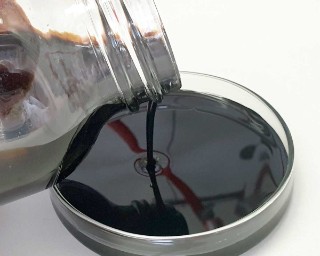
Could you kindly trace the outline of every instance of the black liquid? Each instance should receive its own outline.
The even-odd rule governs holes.
[[[191,234],[213,229],[229,224],[252,212],[264,203],[278,188],[285,174],[287,163],[287,154],[282,142],[273,129],[256,113],[236,103],[191,92],[182,91],[165,97],[164,101],[158,106],[155,124],[153,157],[157,161],[155,169],[159,190],[166,209],[170,209],[170,214],[162,216],[157,206],[155,196],[151,187],[148,172],[136,164],[147,158],[145,123],[147,106],[143,106],[140,112],[131,114],[124,110],[111,119],[102,129],[91,151],[86,158],[66,180],[60,183],[60,189],[65,198],[80,211],[93,219],[115,228],[129,232],[152,235],[182,234],[182,229]],[[156,227],[154,218],[164,221]],[[169,229],[175,223],[174,233],[164,229]],[[181,230],[176,231],[177,222]],[[147,216],[144,220],[141,216]]]
[[[161,212],[165,207],[157,182],[155,168],[156,170],[156,161],[154,158],[153,151],[154,127],[154,121],[157,107],[157,103],[153,102],[154,101],[149,101],[148,105],[146,123],[146,130],[147,152],[147,163],[146,167],[151,183],[157,207]]]
[[[60,174],[57,182],[60,182],[74,172],[74,171],[87,155],[90,151],[92,147],[95,143],[98,137],[100,131],[108,120],[115,114],[120,111],[125,109],[125,104],[114,104],[112,105],[106,105],[100,108],[96,111],[88,118],[87,122],[83,125],[70,144],[68,149],[62,161],[60,168]]]

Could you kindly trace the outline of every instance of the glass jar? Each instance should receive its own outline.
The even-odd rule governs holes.
[[[170,46],[154,3],[148,0],[130,1],[103,0],[97,1],[78,1],[72,0],[56,1],[50,0],[43,4],[30,0],[1,0],[0,5],[0,176],[0,204],[22,197],[49,187],[63,170],[61,163],[72,141],[90,116],[102,107],[105,111],[103,117],[104,121],[118,111],[124,108],[136,111],[141,103],[148,101],[161,101],[163,94],[180,87],[180,78]]]

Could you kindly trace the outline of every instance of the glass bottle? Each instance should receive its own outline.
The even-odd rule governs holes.
[[[141,103],[151,100],[159,102],[166,93],[180,87],[180,78],[173,54],[160,18],[152,0],[48,0],[41,4],[35,0],[0,0],[0,176],[0,205],[42,190],[54,184],[59,174],[63,174],[63,163],[77,161],[71,152],[73,142],[89,122],[95,122],[99,119],[101,123],[121,109],[128,108],[132,111],[138,110]]]

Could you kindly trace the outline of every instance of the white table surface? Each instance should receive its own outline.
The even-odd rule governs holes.
[[[156,0],[172,44],[180,69],[213,74],[233,80],[255,91],[272,104],[280,113],[287,123],[293,135],[295,146],[295,186],[292,200],[288,210],[280,223],[266,239],[243,255],[247,256],[283,256],[320,255],[320,199],[316,196],[320,194],[320,155],[319,139],[320,123],[320,42],[320,0],[271,0],[267,1],[251,0]],[[48,190],[32,196],[0,207],[0,256],[58,256],[92,256],[96,255],[71,236],[59,221],[51,205]]]

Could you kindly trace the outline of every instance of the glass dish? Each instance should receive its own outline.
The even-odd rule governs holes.
[[[51,189],[51,199],[56,212],[63,223],[72,234],[85,245],[94,251],[103,255],[238,255],[253,246],[268,234],[281,218],[288,204],[292,189],[293,180],[292,176],[294,152],[292,139],[286,124],[274,108],[258,95],[241,85],[219,77],[189,72],[181,72],[182,86],[181,90],[168,95],[158,107],[156,118],[155,143],[155,156],[158,166],[159,185],[165,201],[183,214],[188,224],[190,235],[166,236],[143,235],[125,231],[106,225],[83,213],[86,210],[75,207],[61,190],[62,186],[58,184]],[[152,195],[148,194],[150,187],[143,165],[144,153],[143,139],[139,132],[145,134],[143,119],[140,120],[141,125],[130,125],[130,117],[143,118],[146,109],[143,105],[138,113],[132,113],[125,111],[117,114],[108,121],[106,129],[102,129],[96,144],[89,155],[73,174],[68,178],[74,181],[83,183],[114,202],[124,205],[135,199],[139,200],[144,199],[152,205]],[[228,125],[230,121],[244,126],[245,130],[259,134],[259,140],[246,141],[246,135],[233,130]],[[274,164],[271,159],[275,154],[283,164],[279,171],[273,172]],[[270,134],[274,134],[275,141],[283,147],[282,151],[275,150],[270,141]],[[111,149],[104,151],[102,142],[113,144]],[[111,163],[107,157],[110,150],[116,152]],[[206,145],[216,145],[220,146],[209,151]],[[253,158],[256,162],[246,169],[246,166]],[[210,122],[212,113],[219,122]],[[220,170],[212,167],[216,164],[226,169]],[[104,140],[113,132],[114,137]],[[127,135],[118,131],[122,128]],[[225,121],[222,117],[234,119]],[[239,153],[232,155],[233,150]],[[204,231],[198,228],[204,226]],[[210,191],[210,198],[206,191]]]

